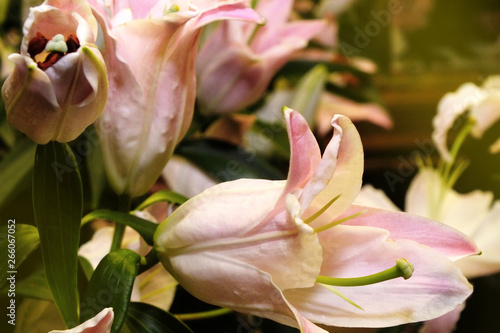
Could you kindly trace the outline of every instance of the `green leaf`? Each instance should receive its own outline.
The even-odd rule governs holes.
[[[105,308],[112,307],[114,312],[114,320],[111,332],[118,332],[122,326],[129,306],[134,281],[137,274],[139,261],[141,257],[136,252],[126,249],[122,249],[107,254],[100,262],[93,274],[81,305],[81,322],[88,320]]]
[[[287,106],[300,112],[304,117],[311,128],[314,128],[315,124],[317,107],[328,75],[328,71],[324,65],[317,65],[305,74],[300,80],[294,90],[294,93],[289,105]]]
[[[158,224],[149,221],[127,213],[108,210],[103,209],[94,211],[86,215],[82,220],[82,225],[96,219],[104,219],[125,225],[130,227],[137,231],[149,245],[154,245],[153,236]]]
[[[188,199],[182,195],[171,191],[165,190],[161,190],[156,192],[149,197],[136,208],[136,210],[143,210],[149,206],[159,202],[168,202],[178,204],[180,205],[186,202]]]
[[[10,219],[6,222],[9,223],[0,227],[0,252],[8,257],[0,262],[0,288],[8,281],[6,279],[10,271],[16,272],[18,268],[22,263],[39,245],[39,238],[37,228],[33,226],[24,224],[16,224],[14,219]]]
[[[278,179],[285,179],[285,176],[277,169],[255,154],[247,152],[240,148],[224,142],[213,140],[192,140],[194,141],[185,142],[177,147],[175,153],[188,159],[196,164],[214,178],[220,181],[226,181],[244,178],[259,178],[275,180]]]
[[[126,322],[127,326],[130,328],[131,332],[164,333],[192,333],[192,331],[181,321],[171,314],[161,309],[146,303],[132,302],[130,305]]]
[[[252,149],[259,150],[259,144],[265,147],[265,151],[260,152],[265,155],[270,155],[269,149],[273,155],[278,155],[284,159],[288,160],[290,156],[290,145],[286,125],[277,123],[271,124],[260,120],[256,120],[251,129],[255,138],[256,143],[252,145]],[[263,141],[267,144],[262,145]],[[253,144],[251,140],[249,144]],[[272,150],[268,148],[272,146]]]
[[[13,147],[13,150],[4,158],[0,164],[0,184],[3,184],[0,188],[0,210],[5,204],[9,203],[9,198],[15,197],[15,194],[22,190],[23,186],[29,184],[29,178],[31,174],[33,166],[33,158],[36,146],[30,139],[25,139]]]
[[[80,256],[78,257],[80,265],[84,274],[88,281],[89,280],[90,280],[94,270],[91,263],[84,257]]]
[[[53,297],[49,287],[47,281],[44,270],[43,269],[39,269],[34,272],[26,277],[16,282],[16,295],[21,296],[45,300],[53,301]],[[4,295],[8,289],[7,286],[0,290]]]
[[[75,327],[78,323],[78,304],[77,277],[78,259],[77,254],[80,237],[80,224],[83,206],[81,181],[74,155],[67,145],[51,141],[48,145],[39,145],[36,152],[33,182],[33,203],[36,222],[40,238],[40,243],[47,281],[53,295],[54,301],[67,327]]]

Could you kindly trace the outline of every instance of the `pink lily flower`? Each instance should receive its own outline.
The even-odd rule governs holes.
[[[451,260],[479,252],[474,243],[457,231],[430,220],[402,213],[369,208],[352,204],[360,189],[363,169],[363,153],[360,137],[351,121],[343,116],[335,116],[332,121],[335,132],[322,157],[317,143],[304,118],[297,111],[284,110],[291,148],[291,162],[287,181],[243,179],[215,185],[182,205],[159,226],[155,234],[155,248],[163,265],[187,291],[205,302],[264,317],[298,328],[303,332],[326,332],[312,322],[332,326],[361,327],[383,327],[435,318],[453,309],[470,295],[472,287]],[[388,280],[378,279],[379,273],[393,266]],[[365,284],[355,277],[364,277]]]
[[[25,134],[38,144],[45,144],[51,141],[67,142],[73,140],[98,118],[104,109],[108,94],[107,76],[103,58],[95,45],[98,28],[97,22],[88,3],[83,0],[46,0],[42,5],[31,8],[23,29],[23,37],[20,54],[13,54],[8,57],[15,63],[15,67],[2,87],[2,96],[6,109],[8,123]]]
[[[94,317],[79,325],[71,329],[63,330],[53,330],[48,333],[109,333],[114,319],[114,313],[112,308],[105,308]]]
[[[222,114],[240,110],[254,103],[262,96],[276,72],[288,61],[295,52],[305,47],[310,39],[324,29],[326,22],[322,20],[296,21],[288,22],[292,10],[293,0],[262,0],[257,3],[256,11],[266,19],[265,25],[259,26],[251,22],[241,22],[233,21],[223,22],[202,46],[197,63],[197,75],[199,82],[197,95],[202,112],[213,114]]]
[[[106,110],[97,123],[101,139],[106,170],[111,184],[116,192],[134,197],[145,193],[160,175],[176,144],[182,139],[191,123],[193,113],[196,87],[195,66],[200,29],[205,25],[218,20],[233,19],[243,19],[260,22],[260,17],[251,9],[246,7],[242,1],[229,1],[205,0],[183,1],[155,0],[119,1],[89,0],[104,31],[104,49],[103,53],[110,75],[110,94]]]

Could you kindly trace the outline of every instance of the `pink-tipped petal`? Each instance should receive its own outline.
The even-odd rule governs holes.
[[[301,203],[305,211],[302,217],[306,218],[322,208],[336,196],[341,195],[326,212],[329,218],[333,219],[340,215],[355,199],[361,187],[364,164],[362,143],[356,128],[348,118],[337,114],[332,120],[332,125],[335,129],[334,136],[326,148],[321,161],[318,165],[313,175],[304,188],[303,194],[300,198]]]
[[[290,144],[290,164],[286,186],[282,195],[283,198],[289,193],[299,187],[303,187],[306,183],[310,179],[321,160],[321,155],[318,144],[304,117],[296,111],[285,107],[284,112]]]
[[[391,239],[408,239],[430,247],[442,253],[447,256],[452,260],[456,260],[463,257],[476,254],[480,252],[475,243],[463,233],[443,224],[426,218],[400,212],[396,212],[355,205],[353,205],[343,213],[341,217],[348,216],[357,213],[363,212],[363,213],[345,222],[344,225],[363,226],[370,226],[384,229],[389,231]]]
[[[399,278],[371,285],[355,287],[335,287],[343,294],[360,306],[362,310],[348,303],[325,288],[319,285],[309,288],[285,290],[284,294],[293,306],[311,321],[327,325],[353,327],[384,327],[431,319],[449,312],[461,303],[472,291],[472,287],[465,278],[458,267],[445,256],[432,249],[409,240],[389,238],[390,234],[385,230],[377,228],[341,225],[320,233],[320,242],[329,248],[325,251],[321,275],[346,278],[364,276],[382,271],[395,265],[396,259],[403,258],[415,266],[414,274],[408,279]]]
[[[94,317],[90,319],[78,326],[71,329],[65,330],[53,330],[48,333],[109,333],[114,319],[114,313],[112,308],[105,308]]]

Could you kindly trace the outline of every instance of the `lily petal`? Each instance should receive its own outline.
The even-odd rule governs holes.
[[[354,202],[354,203],[358,205],[370,207],[383,209],[391,211],[401,211],[386,195],[382,190],[374,188],[372,185],[368,184],[363,186],[360,191]]]
[[[321,153],[318,144],[305,119],[298,113],[288,108],[284,108],[284,114],[289,138],[290,148],[290,164],[286,186],[281,197],[284,197],[293,190],[299,187],[303,187],[308,180],[312,177],[314,171],[321,160]]]
[[[465,194],[461,194],[446,186],[436,169],[424,168],[417,175],[412,182],[408,190],[406,198],[406,210],[408,213],[427,217],[457,229],[469,236],[473,235],[489,212],[493,199],[493,193],[478,190]]]
[[[105,333],[109,333],[114,319],[114,313],[112,308],[105,308],[94,317],[90,319],[78,326],[71,329],[65,330],[55,330],[48,332],[51,333]]]
[[[486,95],[484,91],[473,83],[466,83],[458,88],[456,92],[450,92],[443,96],[438,105],[438,112],[433,120],[433,124],[434,130],[432,134],[432,138],[435,143],[437,148],[444,160],[450,160],[451,158],[447,145],[447,133],[452,127],[456,119],[463,113],[470,108],[480,103],[484,99]]]
[[[273,282],[270,274],[244,262],[215,253],[205,252],[192,255],[189,254],[171,258],[169,262],[162,261],[165,266],[171,265],[176,268],[170,270],[179,274],[176,278],[182,285],[188,288],[189,292],[199,299],[209,303],[266,318],[273,320],[286,325],[299,328],[303,333],[327,333],[310,322],[299,314],[287,301],[280,290]],[[204,284],[192,282],[184,278],[191,276],[203,276]],[[227,286],[227,290],[221,290],[221,286]],[[207,267],[212,267],[215,269],[206,270]]]
[[[341,217],[363,212],[363,213],[345,222],[343,225],[370,226],[388,230],[391,238],[396,240],[403,239],[411,240],[430,247],[444,254],[452,260],[456,260],[469,255],[477,254],[480,252],[475,243],[463,233],[441,223],[422,217],[400,212],[395,212],[378,209],[355,205],[352,205]]]
[[[430,320],[426,321],[420,331],[420,333],[450,333],[454,331],[456,327],[456,323],[457,323],[460,317],[461,312],[465,307],[465,303],[462,303],[453,310],[446,314],[440,317]]]
[[[321,161],[315,170],[313,175],[304,188],[300,201],[305,211],[302,217],[306,218],[322,208],[333,198],[340,195],[339,199],[326,211],[330,219],[334,219],[340,215],[355,199],[361,187],[362,181],[362,175],[364,168],[363,149],[360,137],[355,127],[349,119],[341,115],[336,115],[332,120],[332,125],[335,129],[334,136],[326,148]]]
[[[305,317],[315,322],[333,326],[384,327],[434,318],[438,315],[449,312],[462,302],[472,291],[472,287],[461,273],[460,269],[444,255],[440,255],[432,249],[408,240],[390,238],[389,232],[378,228],[346,226],[342,225],[320,233],[320,243],[329,245],[329,250],[325,253],[321,274],[326,276],[343,277],[357,277],[379,272],[393,266],[397,258],[404,258],[414,265],[415,270],[411,278],[407,280],[400,278],[371,285],[358,287],[335,287],[343,294],[363,308],[362,310],[348,304],[325,288],[318,285],[308,289],[285,290],[284,295]]]
[[[482,252],[480,256],[466,257],[457,261],[457,264],[468,278],[478,277],[500,272],[500,244],[499,240],[500,230],[500,202],[497,201],[493,206],[488,214],[481,222],[480,228],[474,233],[471,236],[477,243]]]
[[[242,179],[218,184],[206,190],[196,197],[189,200],[170,215],[168,220],[161,224],[155,234],[155,244],[168,244],[168,248],[180,248],[214,240],[234,238],[244,235],[259,225],[261,220],[273,209],[284,187],[284,181],[277,181]],[[207,212],[217,212],[217,215],[207,216]],[[238,209],[231,209],[227,207],[238,207]]]

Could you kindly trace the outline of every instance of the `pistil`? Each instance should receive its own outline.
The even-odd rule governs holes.
[[[334,286],[351,287],[369,285],[386,281],[402,277],[406,280],[410,278],[414,271],[413,265],[404,259],[401,258],[396,260],[396,265],[392,267],[381,272],[361,277],[349,278],[338,278],[323,276],[321,275],[317,277],[316,282],[321,284]]]

